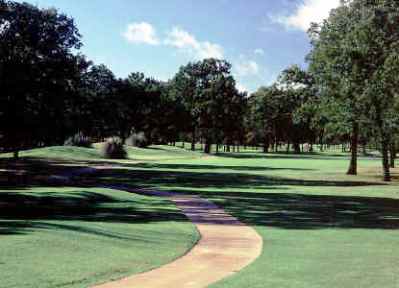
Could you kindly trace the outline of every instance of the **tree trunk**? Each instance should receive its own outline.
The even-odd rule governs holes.
[[[269,141],[268,137],[264,142],[263,151],[264,153],[268,153],[270,144]]]
[[[192,135],[191,148],[192,151],[195,151],[196,138],[195,127],[192,132]]]
[[[301,152],[301,148],[299,143],[294,143],[293,145],[294,153],[296,154],[300,154]]]
[[[384,140],[383,138],[381,142],[382,148],[382,155],[383,173],[384,181],[388,182],[391,181],[389,159],[388,153],[389,147],[389,141],[383,136]]]
[[[354,122],[352,128],[351,147],[351,157],[350,164],[349,168],[347,172],[347,175],[357,175],[357,156],[358,148],[359,128],[359,124],[356,122]]]
[[[324,144],[324,129],[322,129],[322,131],[319,136],[320,148],[320,152],[323,152],[324,150],[323,146]]]
[[[290,142],[287,142],[286,153],[289,154],[290,150]]]
[[[219,152],[219,144],[216,144],[216,154],[220,153]]]
[[[391,145],[390,146],[390,166],[391,168],[395,168],[395,163],[397,151],[396,150],[396,145],[395,141],[392,141]]]
[[[205,140],[204,153],[209,154],[211,153],[211,145],[209,140],[207,139]]]
[[[377,124],[379,129],[381,142],[382,163],[383,169],[383,179],[386,183],[391,181],[390,168],[389,153],[390,145],[389,147],[390,141],[390,135],[384,128],[383,117],[379,106],[377,105],[376,104]]]

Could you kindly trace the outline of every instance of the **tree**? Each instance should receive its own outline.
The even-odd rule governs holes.
[[[364,60],[366,68],[368,72],[368,77],[365,81],[367,100],[371,108],[367,110],[369,118],[375,123],[381,143],[381,149],[385,182],[391,180],[390,172],[389,151],[392,146],[393,135],[398,125],[398,110],[394,109],[397,98],[397,84],[399,80],[399,33],[396,26],[399,22],[399,3],[396,1],[386,0],[373,3],[358,0],[350,4],[351,9],[362,9],[363,12],[362,17],[357,24],[357,33],[353,37],[361,48],[362,53],[360,57]]]
[[[52,140],[43,135],[57,135],[63,128],[62,112],[66,106],[66,98],[71,90],[76,71],[78,59],[72,54],[71,50],[81,48],[80,36],[73,20],[54,9],[40,9],[26,3],[21,4],[9,1],[0,1],[0,112],[0,131],[5,149],[13,151],[16,158],[20,149],[33,146],[37,143]]]
[[[225,115],[234,104],[237,99],[244,96],[239,94],[236,88],[234,79],[231,75],[231,64],[223,60],[211,59],[205,59],[205,60],[183,66],[172,80],[174,95],[181,100],[191,120],[186,129],[191,131],[192,139],[192,149],[194,149],[198,131],[205,141],[204,149],[205,153],[210,153],[212,143],[217,142],[219,144],[222,138],[223,124],[227,121]],[[232,108],[231,111],[236,111]]]
[[[378,138],[380,139],[384,176],[384,181],[390,181],[389,149],[392,135],[397,122],[397,112],[393,108],[397,97],[396,90],[396,85],[398,81],[399,63],[399,33],[396,28],[399,21],[399,2],[392,0],[371,1],[363,0],[345,1],[322,26],[318,32],[315,27],[312,31],[314,49],[310,55],[311,66],[318,76],[319,83],[323,90],[340,99],[346,106],[350,112],[350,120],[353,124],[352,141],[352,159],[349,174],[356,174],[356,154],[359,131],[359,124],[362,118],[370,119],[378,132]]]
[[[345,106],[347,120],[351,126],[351,159],[349,168],[347,174],[352,175],[357,175],[357,159],[359,132],[359,126],[366,107],[364,100],[364,82],[367,72],[362,65],[364,64],[359,57],[360,49],[349,36],[354,29],[355,23],[361,16],[360,10],[350,9],[348,5],[344,3],[341,6],[333,11],[330,16],[321,26],[315,25],[310,29],[310,33],[313,49],[308,57],[310,64],[310,69],[319,87],[320,94],[325,97],[331,97],[335,99]]]
[[[82,86],[80,91],[82,99],[82,105],[80,108],[81,115],[85,120],[81,122],[76,128],[78,131],[82,130],[86,134],[96,138],[99,140],[105,137],[113,136],[116,129],[116,123],[119,112],[119,108],[115,94],[116,95],[117,81],[113,73],[104,65],[92,65],[82,77]]]
[[[288,141],[294,144],[294,150],[296,153],[300,153],[300,142],[310,142],[312,151],[315,140],[315,130],[319,128],[322,129],[325,122],[322,117],[318,117],[318,109],[320,104],[320,100],[318,96],[317,88],[312,74],[302,69],[298,65],[293,65],[282,72],[278,81],[278,85],[287,96],[285,104],[292,115],[291,114],[292,122],[290,132],[288,135]],[[317,119],[318,123],[315,123],[315,119]],[[287,147],[289,150],[289,142]]]
[[[192,63],[190,63],[185,66],[180,67],[180,69],[171,82],[171,97],[182,104],[186,113],[188,120],[182,128],[183,132],[191,132],[191,150],[195,151],[195,146],[197,135],[198,126],[199,120],[199,110],[197,106],[197,95],[198,97],[197,87],[199,80],[197,75],[196,66]]]

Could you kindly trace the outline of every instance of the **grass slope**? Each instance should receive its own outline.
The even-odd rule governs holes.
[[[105,161],[100,154],[100,148],[102,144],[95,144],[93,148],[89,148],[68,146],[57,146],[33,149],[20,152],[20,158],[36,158],[51,159],[74,160],[90,160]],[[138,161],[147,160],[158,160],[175,159],[194,158],[201,157],[202,153],[197,151],[195,152],[181,149],[177,147],[173,147],[164,145],[155,145],[144,149],[129,146],[125,146],[129,159]],[[11,153],[0,153],[0,159],[4,159],[13,157]]]
[[[70,146],[52,146],[54,147],[49,147],[33,149],[20,152],[20,158],[39,158],[54,159],[77,160],[89,160],[100,159],[101,156],[98,150],[93,148],[76,147]],[[11,153],[1,153],[0,158],[8,158],[12,157]]]
[[[73,187],[67,188],[53,188],[38,187],[21,189],[0,189],[0,271],[1,287],[35,288],[58,287],[78,288],[88,286],[124,276],[152,269],[169,262],[183,254],[194,245],[198,238],[197,232],[191,223],[186,220],[175,207],[166,200],[141,196],[117,190]]]

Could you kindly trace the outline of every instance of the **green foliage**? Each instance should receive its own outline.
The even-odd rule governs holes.
[[[330,17],[321,27],[314,26],[311,32],[313,49],[309,56],[311,70],[315,76],[323,96],[335,98],[345,109],[338,109],[343,117],[339,117],[341,123],[348,121],[352,123],[352,150],[356,149],[357,134],[359,123],[371,126],[367,131],[377,133],[373,136],[378,137],[382,147],[384,174],[386,180],[390,180],[388,161],[388,147],[390,143],[392,134],[396,132],[398,121],[398,114],[395,108],[398,102],[397,89],[397,83],[399,79],[399,33],[395,27],[399,21],[399,5],[397,1],[391,0],[371,1],[361,0],[345,1]]]
[[[305,142],[314,143],[316,139],[316,129],[322,129],[323,127],[320,122],[317,126],[313,125],[317,115],[317,110],[318,102],[312,76],[305,71],[301,70],[298,66],[292,66],[282,72],[277,83],[269,87],[262,87],[252,95],[250,103],[253,115],[255,115],[252,120],[255,130],[252,135],[259,135],[264,145],[264,149],[266,152],[272,143],[276,148],[279,142],[284,142],[293,144],[296,153],[300,153],[300,144]]]
[[[205,60],[183,66],[172,81],[174,87],[172,91],[176,98],[181,100],[187,112],[186,114],[190,119],[184,130],[192,133],[192,139],[196,138],[198,132],[205,141],[205,148],[206,152],[210,152],[210,144],[226,142],[229,146],[235,141],[242,140],[244,132],[242,131],[243,117],[246,106],[245,93],[241,93],[237,90],[235,81],[231,74],[231,64],[224,60],[210,59]]]
[[[74,55],[72,51],[81,48],[80,35],[72,18],[60,13],[54,9],[41,9],[26,3],[18,3],[11,1],[0,1],[0,8],[0,71],[0,132],[4,137],[1,145],[7,150],[15,150],[35,146],[39,143],[49,144],[64,141],[64,131],[68,129],[67,121],[70,110],[70,98],[76,95],[75,88],[79,80],[80,70],[86,65],[81,57]]]

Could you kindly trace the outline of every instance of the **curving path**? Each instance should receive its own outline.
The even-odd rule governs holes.
[[[159,268],[119,280],[91,287],[94,288],[200,288],[204,288],[239,271],[251,263],[261,254],[263,243],[261,236],[252,228],[244,224],[211,202],[196,195],[187,195],[143,189],[131,189],[123,185],[108,185],[104,188],[115,189],[152,196],[167,197],[194,223],[201,236],[199,242],[184,256]],[[109,165],[87,167],[62,175],[67,180],[79,175],[93,173],[98,170],[109,168]]]
[[[237,272],[253,262],[261,253],[263,244],[262,239],[253,228],[245,225],[209,201],[196,196],[144,190],[136,190],[131,192],[157,196],[169,197],[196,226],[201,235],[200,241],[184,256],[168,264],[156,269],[112,282],[96,286],[93,288],[163,288],[170,287],[183,288],[187,287],[194,288],[203,288]],[[122,189],[115,186],[110,188]]]

